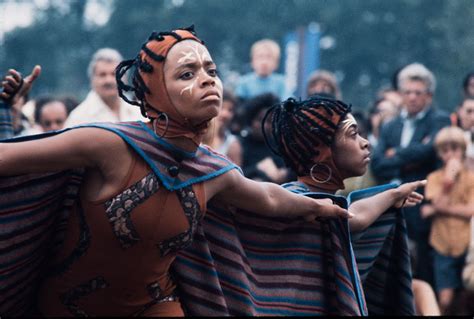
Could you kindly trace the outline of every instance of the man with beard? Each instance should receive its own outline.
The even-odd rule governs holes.
[[[108,122],[131,121],[141,119],[140,111],[135,107],[126,103],[119,97],[116,84],[115,73],[115,69],[122,59],[122,57],[118,51],[110,48],[101,48],[93,56],[88,68],[88,74],[91,84],[91,89],[84,101],[75,108],[66,121],[65,127],[69,127],[85,123],[96,122]]]

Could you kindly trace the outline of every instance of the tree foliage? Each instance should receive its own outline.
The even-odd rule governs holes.
[[[52,1],[48,8],[37,11],[35,22],[29,27],[14,30],[6,35],[0,53],[0,70],[5,71],[11,66],[26,72],[35,64],[42,64],[44,72],[35,89],[35,93],[72,93],[81,98],[89,88],[86,70],[90,57],[96,49],[107,46],[117,48],[127,59],[135,56],[143,42],[153,30],[163,30],[195,24],[197,32],[206,42],[215,59],[223,70],[224,81],[231,70],[240,73],[249,71],[249,49],[252,43],[261,38],[273,38],[281,43],[286,33],[315,21],[321,26],[322,35],[335,39],[335,46],[322,51],[321,67],[336,72],[340,77],[344,100],[364,109],[372,102],[378,89],[391,83],[394,72],[405,65],[416,61],[424,64],[433,71],[439,83],[435,98],[439,107],[450,110],[458,103],[461,95],[461,82],[465,74],[474,68],[471,55],[474,50],[474,37],[470,34],[474,27],[474,2],[470,0],[259,0],[148,0],[135,1],[117,0],[102,1],[110,6],[111,14],[107,24],[93,27],[87,26],[84,22],[86,1],[69,0],[66,10]]]

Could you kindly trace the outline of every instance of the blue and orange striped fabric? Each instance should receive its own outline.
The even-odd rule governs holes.
[[[75,203],[83,177],[83,170],[73,170],[43,174],[25,175],[0,178],[0,316],[19,316],[33,313],[39,279],[48,273],[47,260],[61,242],[69,211]],[[223,156],[205,147],[201,147],[194,153],[183,152],[159,138],[140,121],[115,124],[93,124],[85,126],[109,130],[119,135],[139,154],[145,159],[165,187],[171,190],[179,189],[191,184],[207,180],[237,167]],[[4,143],[27,141],[50,136],[69,130],[33,136],[28,136],[0,141]],[[179,167],[179,173],[175,176],[171,176],[167,169],[170,165]]]
[[[13,137],[12,117],[11,114],[11,106],[7,104],[0,100],[0,140]]]
[[[413,297],[411,289],[411,275],[405,226],[402,212],[395,210],[386,211],[376,222],[363,232],[351,238],[347,220],[337,219],[328,219],[312,223],[301,220],[264,217],[211,203],[205,217],[192,245],[179,255],[173,266],[177,280],[182,303],[188,316],[214,316],[243,315],[247,316],[286,315],[414,315]],[[285,185],[290,190],[312,197],[330,197],[344,207],[348,204],[344,198],[325,194],[310,193],[299,183]],[[389,185],[355,193],[348,199],[354,201],[394,186]]]

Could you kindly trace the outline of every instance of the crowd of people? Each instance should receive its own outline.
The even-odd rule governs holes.
[[[283,75],[277,73],[280,57],[279,44],[267,38],[254,43],[249,53],[253,72],[241,76],[234,90],[223,88],[210,54],[191,28],[168,32],[152,33],[135,59],[124,60],[118,50],[103,48],[94,53],[87,71],[92,89],[80,104],[74,97],[41,96],[30,100],[30,93],[42,70],[37,65],[27,77],[12,68],[2,80],[0,111],[0,187],[9,198],[0,198],[0,213],[32,216],[24,203],[40,203],[52,192],[74,187],[77,200],[66,205],[61,192],[52,215],[45,212],[41,240],[30,229],[37,219],[18,226],[6,218],[0,220],[6,231],[0,232],[6,257],[0,260],[5,266],[5,292],[0,309],[12,315],[33,311],[46,315],[158,315],[273,314],[258,298],[262,282],[272,289],[261,269],[278,269],[263,263],[264,256],[279,256],[284,260],[286,253],[250,249],[259,233],[270,244],[302,249],[288,230],[310,223],[311,234],[303,238],[317,245],[317,255],[334,254],[317,260],[313,276],[318,279],[311,287],[305,274],[288,280],[296,287],[307,286],[301,299],[314,301],[308,313],[337,314],[393,314],[396,302],[402,315],[474,314],[474,307],[467,301],[474,296],[474,75],[468,72],[463,81],[459,105],[449,114],[434,106],[435,74],[418,62],[398,70],[393,87],[380,89],[368,111],[352,109],[345,101],[336,76],[328,70],[317,70],[307,79],[306,99],[294,99],[286,87]],[[73,170],[60,187],[41,175],[45,194],[32,190],[32,199],[11,190],[36,186],[10,176]],[[252,278],[248,286],[239,287],[253,297],[245,303],[224,289],[233,279]],[[392,279],[386,279],[378,260],[387,248],[392,254],[387,262],[401,272]],[[189,265],[204,257],[217,260],[197,277],[188,277]],[[245,256],[235,267],[217,258],[236,251]],[[412,292],[383,296],[373,281],[378,280],[392,289]],[[221,234],[227,245],[215,244],[219,228],[235,227],[235,231]],[[43,251],[36,264],[25,257],[33,251]],[[21,293],[13,286],[21,280],[32,287]],[[63,245],[44,253],[49,241],[62,241]],[[236,220],[229,221],[215,213],[229,210]],[[282,311],[274,294],[267,296],[274,308]],[[278,231],[272,223],[288,217]],[[284,243],[272,238],[275,233],[283,234]],[[329,241],[320,234],[336,234]],[[34,298],[33,307],[22,300]],[[42,277],[43,269],[50,269],[48,276]],[[222,298],[225,306],[213,304]],[[334,221],[348,219],[347,225]],[[311,267],[299,265],[307,273]],[[348,296],[338,298],[344,289]],[[380,248],[370,241],[381,241]]]

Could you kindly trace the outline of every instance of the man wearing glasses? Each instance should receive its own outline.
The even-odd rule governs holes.
[[[436,134],[441,128],[450,125],[449,115],[432,107],[432,101],[436,85],[435,77],[423,64],[413,63],[402,69],[398,75],[398,86],[403,100],[401,113],[393,120],[382,127],[378,144],[374,151],[372,162],[372,170],[379,183],[392,182],[398,182],[403,183],[411,181],[425,179],[429,173],[435,170],[439,165],[433,145],[433,141]],[[407,223],[408,236],[414,243],[416,248],[415,255],[417,261],[413,276],[432,283],[432,265],[428,241],[430,222],[420,217],[419,206],[404,210]]]

